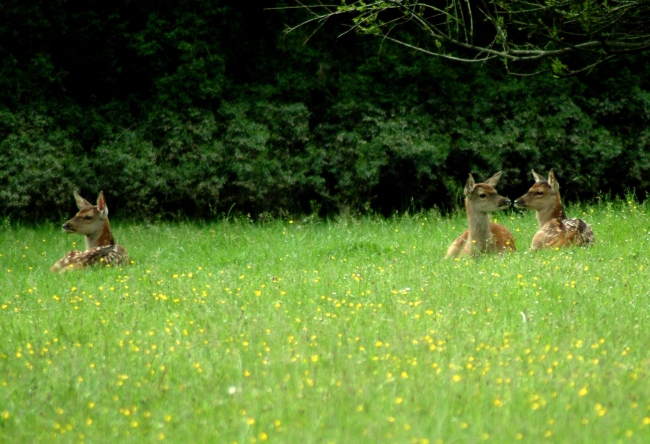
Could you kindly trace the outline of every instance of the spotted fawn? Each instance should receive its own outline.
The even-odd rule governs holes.
[[[532,241],[531,249],[538,250],[547,247],[556,247],[576,245],[589,245],[594,243],[594,234],[590,226],[581,219],[573,218],[567,218],[562,204],[557,180],[553,169],[550,169],[548,180],[531,170],[535,183],[526,194],[515,200],[515,206],[536,211],[540,229],[535,235]]]
[[[108,210],[102,191],[98,196],[96,206],[83,199],[75,190],[74,195],[79,211],[73,218],[63,224],[62,228],[65,232],[85,235],[86,245],[86,251],[73,250],[69,252],[52,266],[51,271],[56,272],[61,272],[84,268],[95,265],[116,266],[129,264],[130,260],[126,250],[116,243],[112,234],[108,218]]]

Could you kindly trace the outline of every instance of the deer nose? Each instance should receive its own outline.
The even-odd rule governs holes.
[[[510,199],[504,197],[499,201],[498,206],[501,209],[505,209],[511,206],[511,202]]]
[[[67,230],[66,231],[70,229],[70,224],[68,223],[66,223],[62,225],[63,230]]]

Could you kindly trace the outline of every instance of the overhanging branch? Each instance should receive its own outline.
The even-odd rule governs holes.
[[[349,31],[376,36],[402,46],[431,56],[460,62],[473,63],[499,59],[511,63],[516,63],[525,70],[516,75],[535,75],[549,71],[558,76],[573,75],[591,70],[595,67],[610,60],[650,49],[650,0],[558,0],[554,2],[543,0],[520,1],[516,0],[378,0],[367,2],[356,1],[349,3],[344,0],[341,5],[335,6],[322,4],[298,7],[308,10],[314,16],[288,29],[287,33],[312,24],[320,26],[334,16],[350,18]],[[414,44],[409,38],[422,29],[429,38]],[[526,62],[543,63],[541,70]],[[476,23],[477,18],[485,19]]]

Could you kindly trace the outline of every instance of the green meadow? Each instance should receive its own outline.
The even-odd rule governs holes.
[[[58,224],[30,226],[6,222],[0,229],[0,442],[76,442],[363,443],[585,443],[650,442],[649,232],[648,208],[632,200],[567,208],[568,217],[581,217],[592,225],[597,239],[593,248],[527,251],[538,225],[533,213],[498,213],[493,216],[516,235],[517,253],[476,259],[443,260],[448,244],[466,228],[464,213],[447,217],[431,212],[385,218],[358,217],[253,222],[243,217],[206,223],[112,223],[114,234],[134,260],[130,267],[52,274],[48,268],[68,250],[83,247],[83,237],[62,233]]]

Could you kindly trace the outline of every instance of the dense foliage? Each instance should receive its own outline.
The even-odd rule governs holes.
[[[555,166],[566,197],[587,199],[632,188],[644,195],[650,188],[648,61],[640,54],[571,79],[509,77],[499,63],[470,66],[428,57],[372,38],[349,34],[339,38],[342,24],[330,21],[306,43],[308,29],[284,35],[285,26],[304,20],[303,9],[263,9],[292,5],[289,1],[242,2],[193,0],[92,3],[77,1],[10,0],[0,4],[0,185],[0,213],[14,218],[33,219],[67,216],[74,207],[71,191],[77,189],[90,200],[103,188],[112,214],[121,217],[176,216],[207,217],[232,211],[263,215],[375,210],[385,213],[410,208],[453,207],[469,171],[481,178],[503,169],[500,191],[515,198],[530,185],[530,167],[542,172]]]

